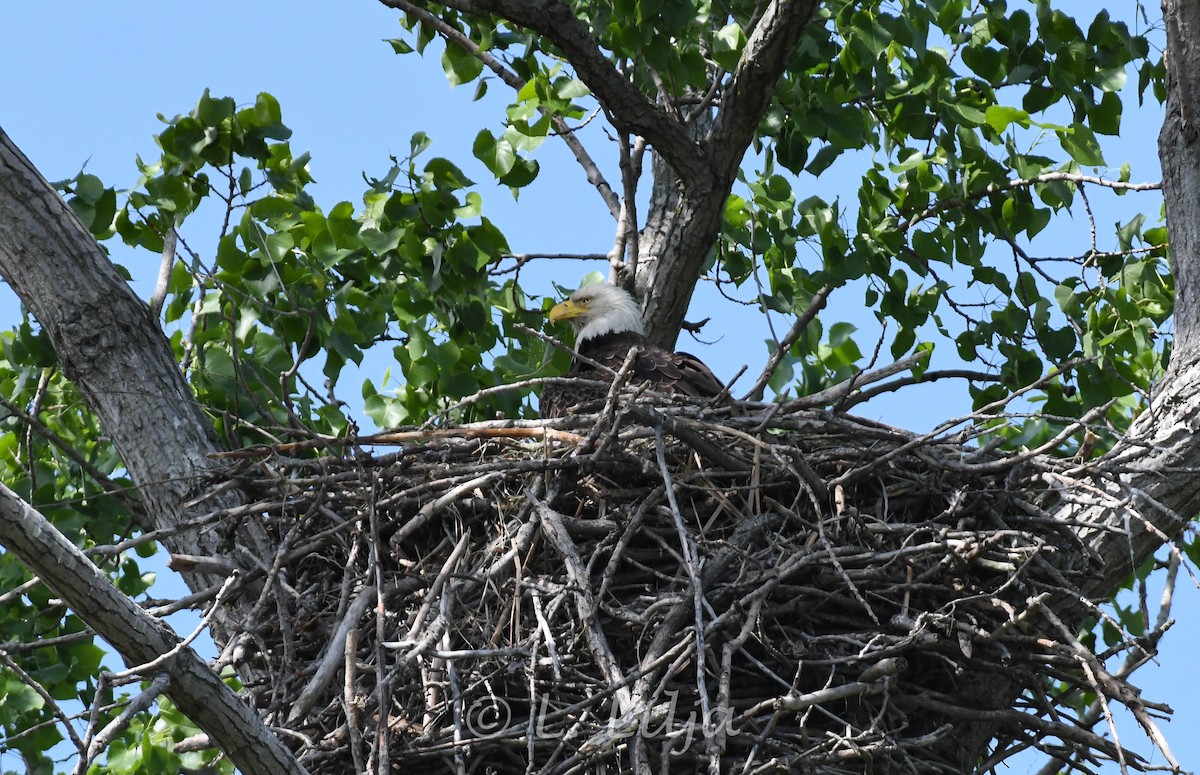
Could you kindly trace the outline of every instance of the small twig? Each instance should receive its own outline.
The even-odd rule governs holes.
[[[36,576],[8,591],[0,595],[0,606],[6,606],[14,600],[18,599],[42,583],[41,579]],[[0,649],[4,649],[1,645]]]
[[[357,675],[357,656],[359,637],[357,627],[351,627],[347,633],[343,657],[344,663],[343,696],[343,705],[346,716],[350,751],[356,773],[367,773],[363,748],[364,744],[360,727],[361,723],[359,704],[355,688],[355,679]]]
[[[534,612],[541,638],[546,642],[547,651],[551,659],[552,670],[556,681],[561,680],[562,673],[554,631],[545,615],[542,599],[542,594],[535,588],[531,588],[531,597]]]
[[[515,92],[520,92],[526,83],[488,51],[481,48],[468,37],[428,10],[405,0],[380,0],[383,4],[403,12],[429,25],[445,38],[448,45],[456,45],[472,56],[478,59]],[[586,173],[587,180],[595,187],[614,218],[619,218],[620,206],[619,199],[572,129],[563,118],[539,104],[537,108],[543,115],[548,115],[557,134],[568,147]]]
[[[107,724],[100,732],[90,737],[86,754],[78,760],[74,771],[75,775],[83,775],[94,761],[108,748],[114,738],[127,727],[135,715],[149,709],[156,699],[168,689],[170,684],[170,676],[166,673],[158,673],[151,681],[149,686],[130,701],[118,716]],[[100,682],[105,682],[103,674]]]
[[[842,474],[829,483],[832,486],[848,483],[884,465],[895,458],[929,442],[956,426],[978,418],[990,416],[1008,403],[1084,363],[1089,362],[1092,358],[1077,358],[1049,371],[1043,376],[1028,385],[982,407],[968,415],[942,422],[928,433],[915,437],[910,441],[860,467],[852,469]]]
[[[974,382],[1002,382],[1002,377],[997,374],[964,369],[948,369],[946,370],[932,370],[924,372],[919,376],[907,375],[876,386],[872,389],[859,391],[854,395],[843,400],[839,408],[844,411],[884,393],[893,392],[905,387],[916,384],[928,384],[939,380],[956,378],[970,380]]]
[[[482,424],[478,427],[463,426],[452,429],[436,429],[405,431],[387,431],[376,434],[351,438],[327,436],[299,442],[289,442],[272,445],[258,445],[241,449],[209,454],[211,459],[237,459],[262,458],[277,455],[293,455],[299,452],[324,447],[387,445],[402,445],[426,439],[544,439],[575,443],[581,442],[583,438],[576,434],[555,429],[540,421],[503,421],[508,427],[498,427]]]
[[[35,431],[57,448],[104,488],[105,494],[112,495],[119,499],[139,523],[145,522],[145,513],[135,494],[128,488],[118,484],[84,457],[75,447],[64,440],[58,434],[41,422],[38,417],[25,411],[4,397],[0,395],[0,405],[10,413],[26,423],[31,431]]]
[[[1063,172],[1051,172],[1027,178],[1010,180],[1000,183],[992,183],[964,198],[956,198],[940,201],[897,225],[898,231],[905,232],[921,222],[945,210],[964,207],[990,195],[1018,188],[1027,188],[1043,183],[1061,181],[1074,183],[1078,185],[1085,184],[1097,185],[1117,190],[1132,191],[1156,191],[1162,189],[1162,183],[1132,183],[1108,180],[1093,176]]]
[[[845,400],[853,396],[853,390],[881,380],[911,368],[921,361],[929,357],[929,351],[921,351],[909,355],[893,363],[868,372],[859,372],[847,379],[821,391],[786,402],[782,407],[782,412],[789,413],[797,410],[822,406]]]
[[[554,348],[570,354],[581,363],[589,366],[597,370],[602,374],[616,374],[616,371],[609,366],[580,353],[573,348],[554,337],[520,323],[514,323],[514,328],[528,335],[535,336]]]
[[[703,457],[709,460],[724,470],[738,472],[748,472],[752,467],[745,461],[705,438],[698,431],[688,427],[683,420],[673,417],[645,404],[634,404],[629,407],[630,414],[655,427],[664,429],[678,438]]]
[[[713,721],[710,709],[710,699],[707,684],[705,655],[704,592],[700,579],[700,571],[694,547],[675,496],[675,486],[666,461],[663,432],[661,426],[655,429],[656,457],[665,492],[677,533],[684,566],[687,573],[692,594],[695,660],[697,691],[701,706],[701,722],[710,760],[719,761],[719,754],[714,747],[716,736],[711,726]]]
[[[413,618],[408,628],[409,636],[405,641],[413,641],[414,636],[419,634],[424,625],[425,620],[441,593],[444,585],[456,568],[465,553],[471,536],[464,532],[442,566],[438,574],[430,585],[422,605]]]
[[[56,701],[47,690],[15,661],[11,657],[7,651],[0,650],[0,660],[8,670],[15,674],[21,681],[39,696],[65,731],[81,757],[87,757],[87,747],[76,731],[70,720]]]
[[[375,598],[375,648],[376,692],[379,698],[379,708],[374,749],[376,770],[381,775],[391,775],[390,755],[390,722],[392,702],[392,689],[384,642],[387,636],[387,614],[384,593],[386,578],[381,551],[384,543],[381,537],[380,516],[377,506],[380,481],[380,471],[376,470],[370,473],[371,488],[368,506],[368,518],[370,533],[370,563],[376,591]],[[449,605],[448,596],[444,596],[442,605]]]
[[[761,701],[741,714],[741,719],[749,719],[768,711],[783,711],[796,712],[814,706],[852,697],[881,693],[885,688],[883,684],[875,682],[853,682],[846,684],[827,688],[801,695],[793,695]]]
[[[169,288],[170,279],[175,262],[178,233],[173,223],[163,236],[164,244],[160,266],[154,291],[149,304],[151,316],[156,321],[160,316]]]
[[[110,681],[115,682],[151,674],[172,660],[180,653],[189,648],[191,643],[208,629],[213,618],[222,605],[223,599],[239,579],[241,575],[235,571],[225,581],[221,586],[211,606],[191,633],[172,648],[158,657],[148,662],[131,667],[123,671],[108,674]]]
[[[790,350],[791,346],[801,337],[808,325],[827,304],[828,298],[834,288],[833,284],[826,284],[817,291],[802,314],[798,318],[786,335],[778,342],[763,370],[749,391],[744,395],[743,400],[754,401],[762,400],[766,386]]]
[[[401,545],[435,515],[462,497],[463,494],[473,489],[485,487],[498,479],[503,475],[499,472],[491,472],[461,483],[451,489],[437,499],[427,504],[416,514],[406,522],[400,528],[388,541],[393,545]]]
[[[617,417],[617,409],[622,390],[632,377],[632,368],[638,356],[639,348],[633,346],[627,353],[625,359],[608,387],[603,405],[597,415],[592,429],[572,454],[576,458],[590,453],[594,459],[602,457],[607,449],[615,440],[621,425]]]

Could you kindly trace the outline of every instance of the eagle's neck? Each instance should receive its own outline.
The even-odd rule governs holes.
[[[630,333],[644,337],[644,327],[640,310],[631,297],[626,295],[621,298],[614,299],[612,306],[601,315],[585,324],[579,331],[576,338],[577,347],[582,346],[584,341],[615,333]]]

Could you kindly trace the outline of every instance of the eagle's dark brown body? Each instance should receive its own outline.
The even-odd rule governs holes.
[[[540,400],[541,417],[562,417],[573,411],[594,411],[602,405],[616,372],[622,368],[631,348],[638,347],[638,352],[631,366],[629,384],[635,385],[648,382],[653,391],[702,399],[717,396],[724,387],[703,362],[688,353],[668,351],[652,343],[641,331],[640,312],[627,292],[613,286],[590,286],[575,292],[569,301],[557,306],[551,313],[551,320],[569,320],[580,332],[576,350],[580,357],[574,359],[568,376],[581,379],[577,384],[546,384]],[[606,370],[593,365],[589,360],[601,364]],[[589,335],[599,327],[603,332]]]

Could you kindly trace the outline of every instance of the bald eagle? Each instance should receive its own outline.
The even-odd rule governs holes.
[[[652,343],[645,335],[640,309],[630,293],[612,284],[597,284],[579,288],[565,301],[552,308],[549,314],[550,322],[568,321],[576,332],[576,351],[579,355],[608,367],[612,371],[602,370],[578,357],[573,360],[568,376],[611,384],[615,372],[621,368],[631,348],[638,347],[638,353],[631,367],[631,384],[649,382],[652,389],[659,392],[701,398],[714,397],[725,388],[702,361],[688,353],[668,351]],[[601,386],[581,384],[568,386],[547,384],[539,401],[543,418],[563,417],[573,405],[596,409],[608,392]]]

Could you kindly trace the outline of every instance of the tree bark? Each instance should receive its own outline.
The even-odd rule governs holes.
[[[209,493],[214,464],[208,455],[219,450],[213,426],[190,391],[161,329],[74,212],[0,129],[0,272],[49,336],[64,373],[79,389],[117,449],[141,497],[152,528],[178,527],[214,511],[239,505],[243,496],[235,489],[223,490],[195,505],[191,502],[200,493]],[[216,558],[234,551],[234,564],[250,571],[265,570],[274,552],[272,541],[259,524],[245,519],[232,536],[212,530],[184,530],[162,540],[171,552]],[[245,611],[232,604],[213,611],[212,634],[219,644],[244,628]],[[222,584],[225,576],[187,571],[181,574],[194,591]],[[103,628],[80,611],[82,618],[100,632]],[[203,704],[205,694],[194,699]]]
[[[1083,483],[1104,502],[1085,508],[1064,503],[1055,516],[1086,525],[1077,530],[1084,545],[1103,561],[1103,574],[1082,591],[1094,601],[1112,597],[1130,573],[1167,541],[1177,539],[1184,527],[1200,510],[1200,482],[1193,473],[1200,465],[1200,448],[1194,435],[1200,423],[1200,286],[1200,205],[1200,53],[1200,0],[1165,0],[1163,8],[1167,39],[1167,95],[1165,115],[1158,142],[1168,226],[1171,265],[1175,283],[1175,336],[1168,375],[1157,388],[1148,409],[1138,418],[1124,440],[1107,455],[1100,470],[1106,475]]]
[[[1195,297],[1200,291],[1200,263],[1196,259],[1200,243],[1200,218],[1197,214],[1197,204],[1200,200],[1200,150],[1197,146],[1200,127],[1200,0],[1163,0],[1163,11],[1167,37],[1166,65],[1168,93],[1164,121],[1159,137],[1159,156],[1163,174],[1163,193],[1169,230],[1169,242],[1176,287],[1174,361],[1186,363],[1200,359],[1200,300]]]
[[[775,88],[820,3],[816,0],[776,0],[768,4],[750,34],[737,67],[723,90],[722,99],[707,136],[698,141],[710,175],[690,181],[658,144],[653,149],[668,162],[681,183],[678,197],[656,195],[663,187],[656,182],[656,194],[652,199],[635,285],[643,300],[647,336],[662,347],[673,348],[687,313],[696,284],[691,278],[698,277],[711,252],[722,225],[725,205],[746,152],[771,101]]]
[[[81,391],[115,445],[136,484],[155,527],[174,527],[207,511],[237,505],[241,497],[233,490],[206,501],[202,510],[183,505],[206,488],[205,476],[215,468],[207,455],[220,449],[211,422],[197,403],[179,369],[166,338],[144,302],[135,295],[101,247],[58,194],[0,128],[0,273],[31,311],[51,340],[64,373]],[[173,552],[209,556],[222,555],[221,538],[216,532],[186,531],[166,541]],[[262,558],[269,544],[264,535],[241,535],[246,551]],[[201,573],[184,575],[193,589],[203,589],[222,582],[223,578]],[[252,568],[242,553],[238,563]]]

